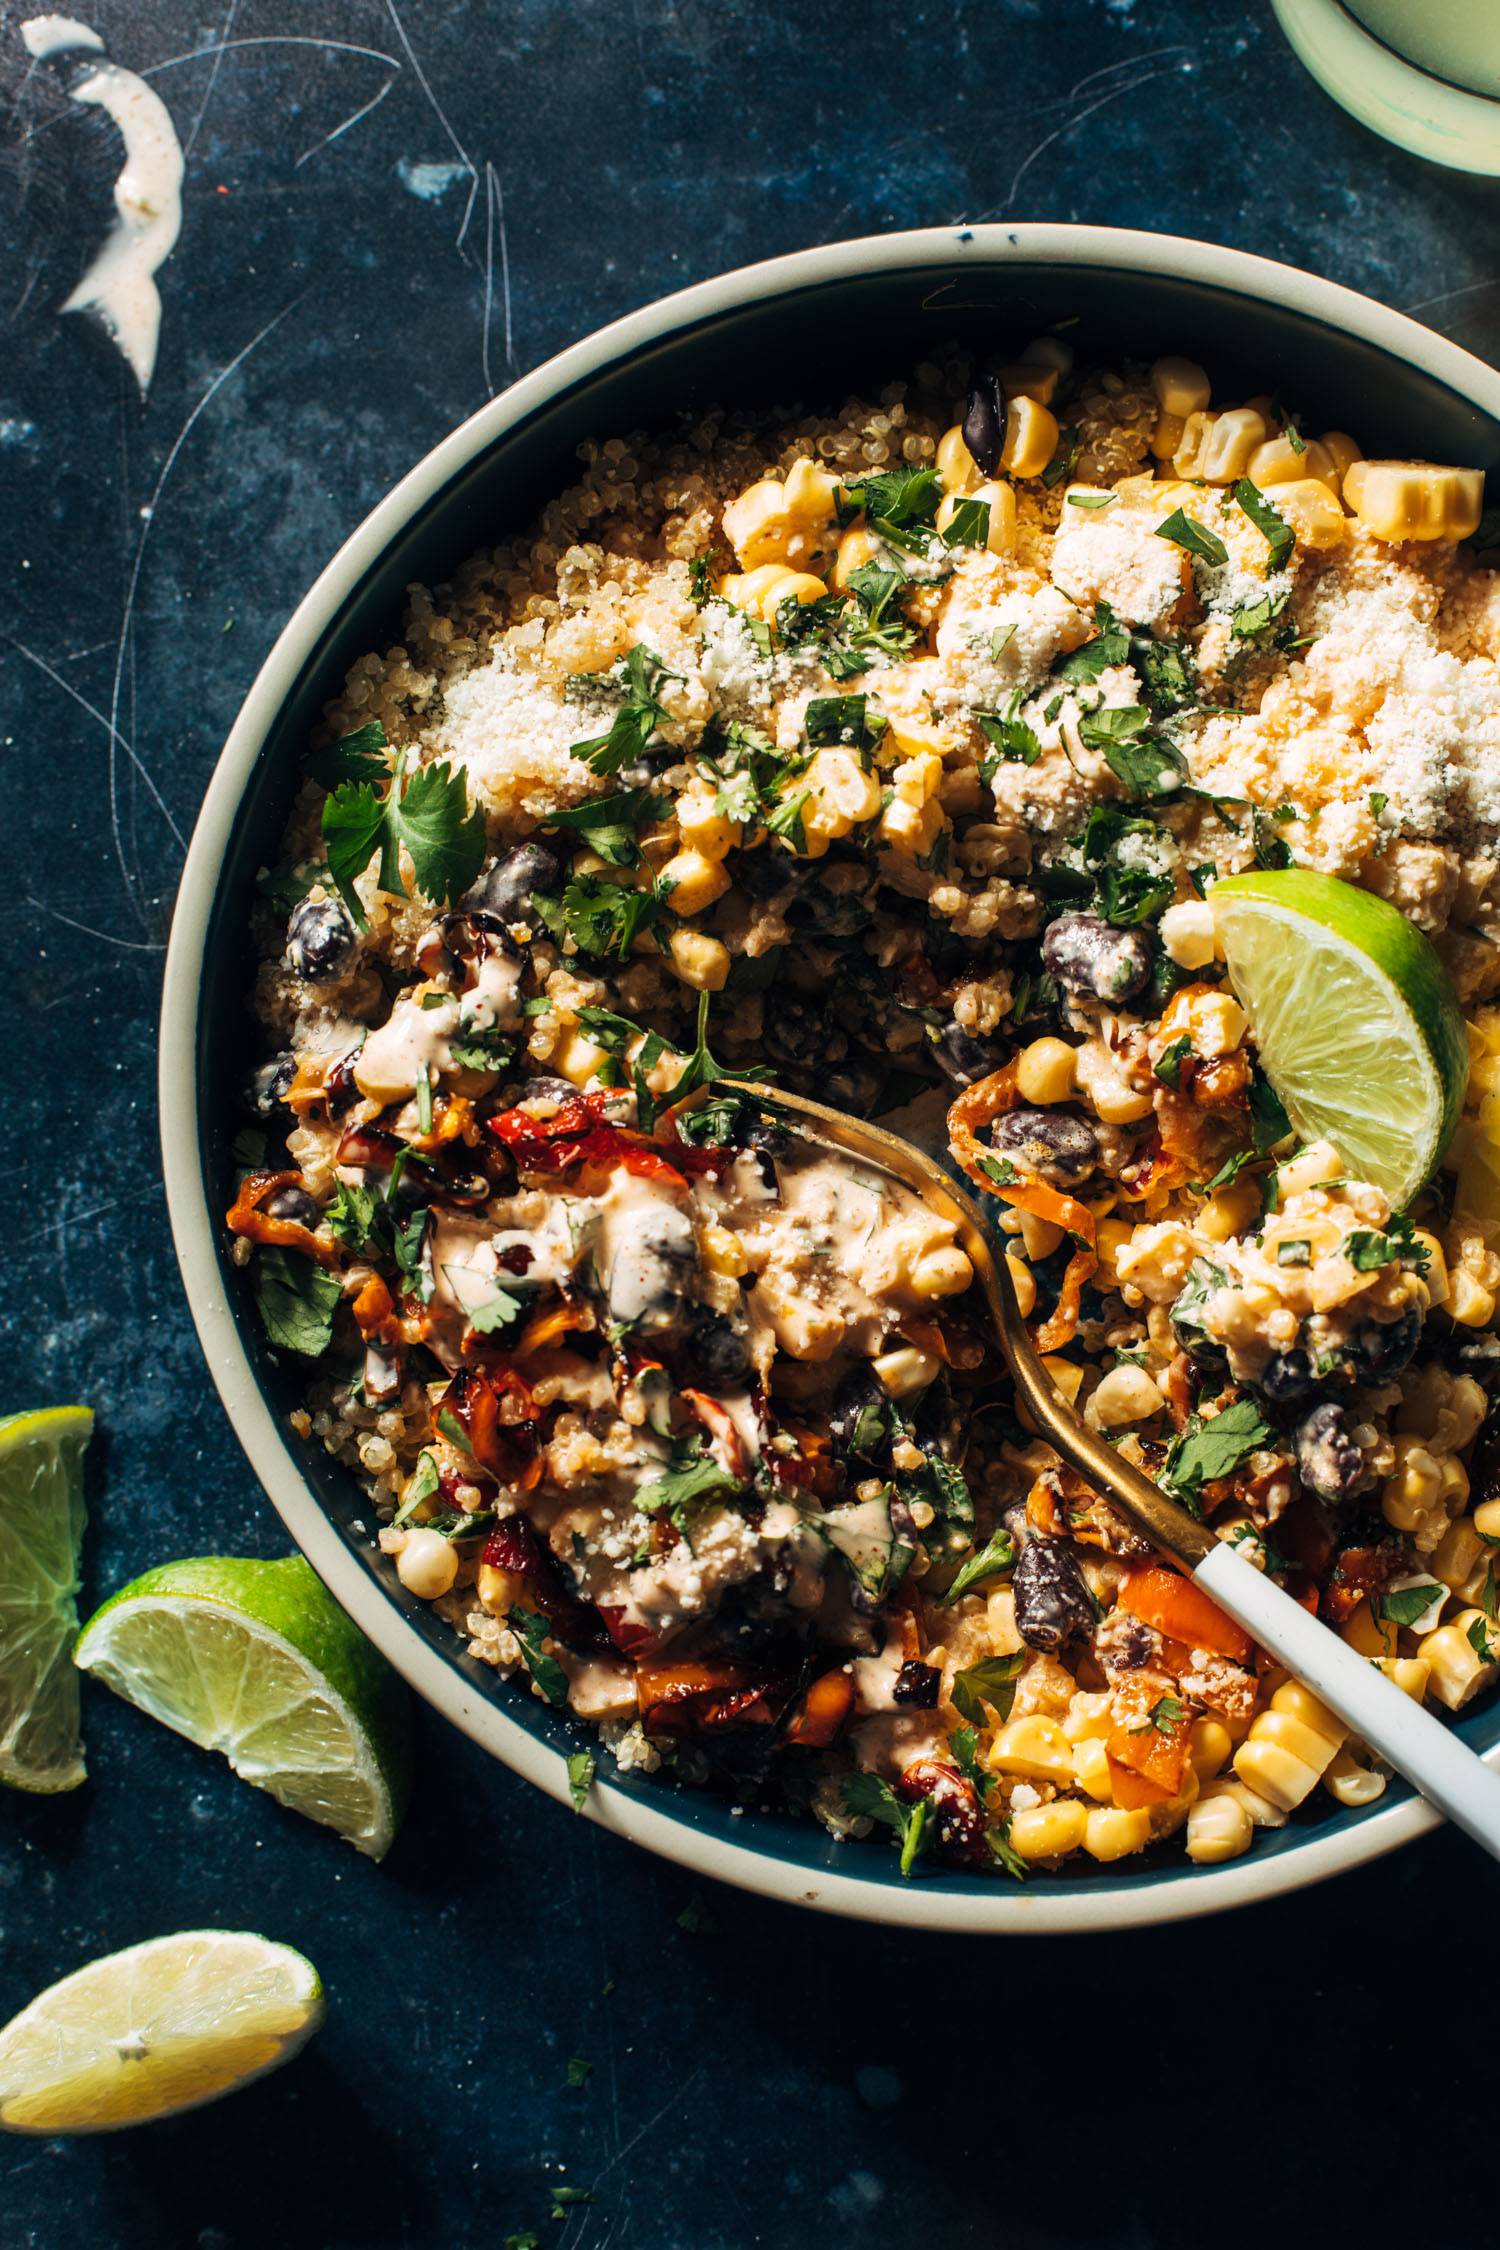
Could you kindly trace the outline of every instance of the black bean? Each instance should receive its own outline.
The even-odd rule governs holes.
[[[971,386],[962,427],[964,441],[976,465],[986,477],[993,477],[999,470],[1006,431],[1007,404],[1004,386],[997,374],[980,375]]]
[[[1087,1122],[1065,1110],[1018,1109],[996,1118],[991,1131],[992,1145],[1023,1167],[1060,1187],[1081,1183],[1094,1169],[1098,1158],[1098,1138]]]
[[[867,1113],[877,1099],[887,1072],[876,1066],[847,1061],[818,1076],[815,1082],[817,1097],[831,1107],[859,1114]]]
[[[1319,1380],[1311,1354],[1300,1346],[1272,1352],[1258,1376],[1251,1379],[1253,1387],[1274,1402],[1290,1402],[1305,1396],[1316,1387]]]
[[[579,1088],[560,1076],[538,1074],[525,1080],[520,1097],[526,1101],[551,1101],[563,1102],[579,1098]]]
[[[1296,1425],[1292,1434],[1297,1473],[1306,1489],[1333,1503],[1345,1499],[1354,1491],[1364,1473],[1364,1459],[1360,1448],[1348,1427],[1345,1408],[1334,1400],[1321,1400]]]
[[[1350,1349],[1352,1368],[1356,1379],[1369,1383],[1386,1381],[1412,1359],[1421,1338],[1421,1316],[1415,1308],[1410,1308],[1393,1322],[1383,1323],[1371,1320],[1362,1324],[1355,1334]]]
[[[750,1373],[750,1357],[745,1341],[727,1320],[717,1314],[703,1314],[683,1339],[675,1355],[679,1377],[689,1386],[714,1392],[744,1388]]]
[[[544,845],[530,840],[513,847],[486,867],[460,903],[465,912],[492,916],[504,926],[534,921],[530,902],[533,894],[556,895],[563,883],[563,866],[557,854]]]
[[[1117,1004],[1140,992],[1150,979],[1152,961],[1151,940],[1139,929],[1115,928],[1094,915],[1075,913],[1060,916],[1048,925],[1040,947],[1045,968],[1061,985],[1074,994]]]
[[[891,1398],[866,1365],[857,1365],[848,1372],[836,1390],[829,1420],[829,1438],[836,1454],[878,1467],[888,1461],[892,1436],[893,1414]]]
[[[299,1186],[290,1184],[277,1190],[267,1198],[261,1207],[267,1218],[292,1222],[310,1229],[316,1228],[319,1220],[319,1208],[312,1196]]]
[[[340,1059],[329,1069],[325,1081],[325,1096],[330,1116],[337,1117],[352,1106],[359,1097],[359,1088],[353,1073],[360,1050],[356,1048]]]
[[[1012,1579],[1017,1630],[1029,1646],[1055,1655],[1069,1640],[1090,1632],[1095,1614],[1086,1589],[1079,1564],[1070,1546],[1057,1539],[1031,1538],[1017,1560]]]
[[[894,1702],[901,1706],[919,1708],[934,1708],[938,1702],[942,1675],[938,1668],[914,1660],[903,1664],[893,1685],[892,1693]]]
[[[259,1116],[268,1117],[281,1107],[296,1075],[297,1063],[295,1055],[288,1050],[259,1066],[252,1075],[249,1084],[249,1106]]]
[[[287,953],[294,971],[306,981],[314,983],[330,982],[344,973],[355,948],[355,930],[347,911],[338,899],[302,900],[293,911],[288,924]]]
[[[941,1071],[956,1086],[965,1087],[1001,1068],[1006,1058],[1006,1049],[995,1042],[976,1037],[955,1022],[948,1022],[932,1044],[932,1055]]]
[[[847,1053],[847,1039],[830,1025],[822,1009],[807,1000],[778,992],[773,1006],[767,1009],[762,1048],[768,1061],[782,1065],[821,1065],[842,1061]]]

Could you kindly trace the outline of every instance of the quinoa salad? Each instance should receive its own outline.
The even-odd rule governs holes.
[[[1218,397],[1190,359],[1100,371],[1048,335],[1003,362],[955,354],[825,415],[731,416],[580,448],[580,479],[532,527],[410,595],[400,643],[356,662],[310,749],[278,863],[260,874],[252,1005],[263,1047],[227,1193],[229,1241],[273,1346],[307,1371],[295,1424],[360,1480],[388,1567],[486,1665],[575,1721],[569,1776],[581,1804],[600,1760],[803,1810],[835,1834],[1007,1880],[1171,1846],[1212,1865],[1318,1805],[1365,1806],[1388,1785],[1378,1761],[1024,1425],[957,1231],[896,1181],[800,1140],[749,1087],[769,1082],[951,1148],[1003,1238],[1009,1274],[1056,1384],[1096,1429],[1415,1696],[1455,1712],[1496,1680],[1500,1337],[1500,589],[1478,471],[1364,457],[1355,435],[1302,427],[1294,399]],[[1468,1024],[1468,1093],[1442,1167],[1405,1209],[1289,1122],[1227,973],[1212,893],[1234,873],[1321,870],[1386,900],[1435,945]]]

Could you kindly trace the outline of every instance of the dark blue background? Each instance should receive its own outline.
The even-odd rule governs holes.
[[[147,404],[96,329],[55,315],[107,217],[120,146],[107,120],[69,104],[58,72],[26,69],[16,5],[0,5],[0,817],[7,858],[2,1407],[84,1398],[100,1412],[87,1598],[180,1553],[285,1547],[210,1388],[177,1282],[157,1167],[153,1067],[160,956],[183,846],[221,738],[274,635],[312,574],[396,476],[489,393],[583,332],[679,284],[781,249],[929,221],[1013,217],[1106,221],[1195,234],[1286,258],[1369,291],[1492,357],[1500,348],[1495,187],[1418,165],[1363,134],[1302,75],[1265,8],[1176,0],[871,0],[840,8],[780,0],[211,0],[208,6],[79,0],[122,64],[152,73],[188,151],[184,232],[165,270],[162,356]],[[1495,2047],[1486,1987],[1493,1871],[1446,1834],[1319,1892],[1225,1920],[1115,1939],[985,1942],[893,1937],[698,1887],[550,1805],[424,1712],[417,1796],[397,1847],[376,1869],[101,1692],[86,1697],[91,1781],[72,1798],[0,1804],[0,2018],[89,1954],[199,1922],[256,1928],[305,1947],[330,1989],[329,2023],[298,2064],[217,2110],[110,2142],[9,2142],[0,2156],[0,2250],[362,2250],[485,2245],[533,2225],[554,2250],[807,2250],[807,2246],[1148,2245],[1490,2232]],[[563,2224],[548,2221],[548,2186],[563,2180],[596,2196]],[[569,2056],[595,2064],[585,2089],[566,2089]]]

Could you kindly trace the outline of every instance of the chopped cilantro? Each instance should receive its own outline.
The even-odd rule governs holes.
[[[1279,572],[1292,552],[1296,537],[1292,528],[1249,478],[1241,477],[1233,487],[1233,497],[1243,512],[1269,542],[1269,566]]]
[[[1012,1820],[1007,1816],[996,1828],[987,1832],[987,1843],[995,1859],[1015,1880],[1024,1881],[1028,1879],[1029,1871],[1027,1864],[1015,1850],[1010,1841]]]
[[[888,722],[879,714],[870,710],[864,694],[850,694],[814,698],[806,705],[804,727],[808,742],[815,745],[843,745],[864,752],[874,747],[886,730]]]
[[[1081,450],[1081,436],[1076,426],[1070,426],[1060,430],[1057,450],[1052,459],[1041,472],[1041,483],[1048,489],[1071,477],[1076,470]]]
[[[1257,805],[1252,811],[1252,831],[1256,861],[1262,867],[1268,869],[1284,869],[1294,864],[1292,851],[1284,839],[1274,833],[1273,816],[1270,820]]]
[[[535,1612],[520,1606],[513,1606],[508,1613],[507,1623],[519,1646],[526,1669],[548,1703],[555,1708],[565,1708],[568,1700],[568,1681],[562,1665],[542,1646],[548,1634],[547,1620]]]
[[[1402,1628],[1411,1628],[1429,1610],[1440,1596],[1446,1598],[1447,1588],[1441,1584],[1425,1583],[1389,1590],[1380,1595],[1374,1605],[1377,1616],[1387,1622]]]
[[[1192,1415],[1184,1432],[1173,1441],[1159,1481],[1178,1495],[1196,1495],[1203,1485],[1229,1476],[1239,1464],[1271,1437],[1271,1430],[1254,1401],[1242,1398],[1208,1420]]]
[[[1154,1064],[1154,1075],[1174,1091],[1179,1090],[1182,1063],[1192,1052],[1192,1042],[1190,1034],[1182,1034],[1171,1042]]]
[[[582,1811],[594,1782],[597,1766],[595,1755],[587,1750],[568,1754],[566,1762],[570,1799],[575,1812]]]
[[[954,1673],[952,1701],[962,1716],[977,1728],[988,1724],[984,1706],[991,1705],[1002,1722],[1008,1719],[1014,1702],[1016,1683],[1027,1657],[1024,1650],[1013,1654],[985,1659]]]
[[[1292,1128],[1283,1104],[1267,1078],[1257,1070],[1253,1075],[1249,1095],[1254,1153],[1262,1156],[1290,1135]]]
[[[888,545],[925,555],[931,542],[931,526],[943,491],[935,469],[904,467],[893,471],[869,474],[840,488],[835,498],[839,523],[846,524],[863,511],[869,529]]]
[[[539,919],[558,943],[570,938],[578,952],[601,959],[613,954],[628,956],[637,937],[658,921],[671,887],[658,881],[639,889],[591,874],[575,876],[567,885],[559,902],[536,894],[532,902]]]
[[[860,1771],[846,1776],[842,1788],[844,1810],[852,1816],[869,1818],[892,1828],[901,1840],[900,1866],[903,1876],[909,1876],[918,1857],[930,1846],[929,1825],[932,1809],[930,1798],[922,1797],[911,1803],[903,1802],[887,1782],[873,1773]]]
[[[656,729],[671,716],[659,699],[658,691],[665,681],[678,678],[643,644],[637,643],[611,674],[578,676],[569,686],[614,687],[622,692],[622,701],[608,732],[571,745],[571,755],[584,760],[597,774],[610,775],[638,761],[654,740]]]
[[[1234,638],[1252,638],[1267,630],[1283,613],[1290,598],[1290,589],[1284,588],[1274,592],[1270,591],[1239,606],[1233,613],[1231,621],[1231,633]]]
[[[1118,621],[1109,605],[1101,602],[1094,608],[1095,636],[1064,657],[1055,667],[1055,676],[1076,686],[1095,683],[1104,671],[1128,662],[1130,654],[1130,637]]]
[[[1495,1664],[1500,1653],[1491,1642],[1488,1621],[1483,1617],[1476,1617],[1471,1622],[1466,1636],[1472,1649],[1485,1665]]]
[[[1416,1242],[1413,1222],[1397,1215],[1391,1219],[1389,1231],[1355,1229],[1345,1238],[1345,1254],[1356,1270],[1363,1272],[1377,1270],[1393,1263],[1404,1261],[1418,1272],[1425,1272],[1430,1262],[1430,1254],[1425,1246]]]
[[[489,1334],[503,1330],[519,1318],[524,1308],[522,1300],[502,1288],[497,1287],[492,1296],[481,1304],[470,1308],[467,1313],[468,1324],[473,1331],[480,1334]]]
[[[665,1512],[681,1530],[690,1512],[709,1503],[742,1494],[742,1481],[721,1467],[707,1451],[693,1442],[675,1447],[670,1467],[638,1488],[635,1506],[646,1515]]]
[[[292,1254],[278,1246],[261,1247],[255,1256],[252,1283],[256,1304],[271,1344],[307,1357],[320,1357],[331,1340],[334,1312],[343,1293],[340,1280],[310,1259]]]
[[[383,725],[378,720],[369,722],[336,742],[314,751],[304,761],[304,771],[311,780],[330,791],[345,781],[373,781],[385,779],[389,769],[388,740]]]
[[[979,726],[996,754],[993,758],[987,757],[981,763],[981,778],[988,785],[1001,763],[1018,763],[1028,766],[1035,764],[1041,755],[1041,745],[1032,727],[1018,716],[1024,692],[1018,687],[1013,691],[1004,714],[977,713]]]
[[[592,2061],[579,2057],[568,2058],[566,2069],[566,2084],[571,2091],[585,2088],[594,2068]]]
[[[1277,1244],[1276,1258],[1279,1267],[1304,1268],[1312,1263],[1310,1240],[1303,1238],[1287,1238]]]
[[[661,818],[670,808],[671,799],[643,787],[604,795],[574,807],[556,810],[544,816],[543,827],[585,834],[589,848],[608,864],[626,867],[638,866],[641,856],[637,833],[644,820]]]
[[[1224,542],[1179,506],[1156,529],[1156,535],[1184,549],[1191,554],[1211,564],[1220,565],[1228,561],[1228,549]]]
[[[938,1597],[940,1606],[950,1605],[980,1582],[1010,1568],[1014,1560],[1014,1545],[1009,1533],[997,1526],[983,1548],[971,1554],[958,1571],[945,1592]]]
[[[941,535],[945,545],[951,548],[961,546],[982,549],[987,546],[990,528],[990,503],[974,498],[962,498],[957,503],[951,520]]]

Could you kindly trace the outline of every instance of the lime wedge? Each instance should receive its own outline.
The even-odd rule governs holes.
[[[68,1657],[77,1631],[78,1560],[84,1529],[83,1458],[93,1427],[93,1414],[85,1407],[59,1407],[0,1418],[0,1784],[42,1794],[77,1788],[86,1775],[80,1736],[78,1682]]]
[[[17,2132],[50,2135],[109,2131],[192,2109],[248,2083],[293,2056],[317,2028],[325,2011],[318,1973],[300,1953],[254,1934],[202,1930],[157,1938],[91,1962],[50,1987],[0,2031],[0,2127]]]
[[[411,1705],[402,1682],[338,1606],[301,1556],[270,1562],[211,1556],[163,1566],[134,1580],[99,1609],[80,1635],[74,1661],[142,1709],[201,1746],[223,1752],[236,1773],[289,1807],[336,1830],[372,1859],[382,1857],[393,1839],[409,1786]]]
[[[1239,874],[1214,885],[1209,895],[1234,990],[1248,1014],[1263,1068],[1297,1131],[1307,1141],[1326,1137],[1338,1147],[1352,1174],[1382,1188],[1397,1211],[1405,1208],[1435,1170],[1460,1115],[1468,1072],[1467,1036],[1457,998],[1432,943],[1390,903],[1339,879],[1299,868]]]

